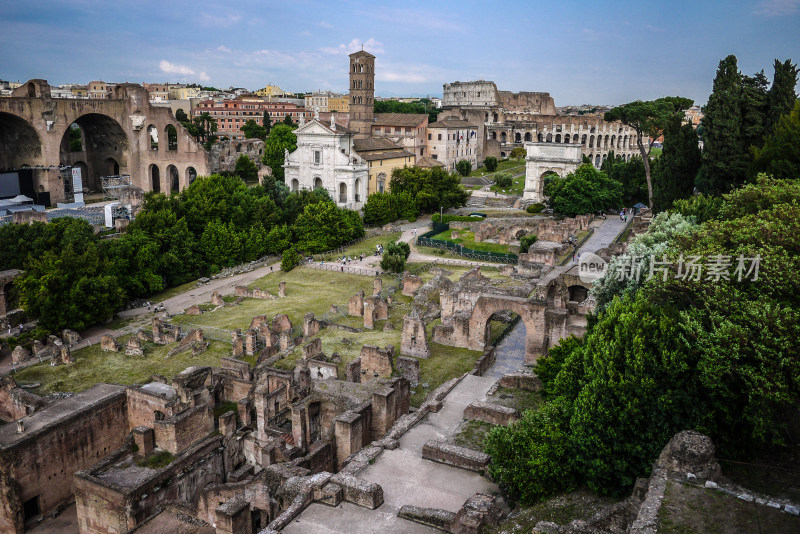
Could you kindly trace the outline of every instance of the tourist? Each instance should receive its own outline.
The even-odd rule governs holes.
[[[24,324],[20,323],[18,328],[19,332],[17,333],[22,334],[23,330],[23,325]]]

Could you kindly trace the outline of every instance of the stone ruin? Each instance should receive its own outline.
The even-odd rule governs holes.
[[[401,294],[405,296],[414,297],[417,292],[424,283],[423,279],[421,277],[405,272],[402,277],[402,287]]]
[[[168,356],[172,356],[181,353],[191,351],[194,356],[207,350],[209,343],[204,340],[202,329],[191,329],[175,348],[173,348],[168,352]]]
[[[144,352],[141,344],[141,340],[136,336],[131,336],[128,340],[126,345],[125,352],[126,356],[144,356]]]
[[[279,298],[285,298],[286,296],[286,282],[284,281],[280,281],[279,284]]]
[[[199,305],[192,305],[184,311],[185,316],[186,315],[200,315],[203,313]]]
[[[400,353],[418,358],[429,358],[431,353],[427,338],[425,325],[421,319],[407,315],[404,318],[401,342],[401,348]]]
[[[159,317],[154,317],[152,320],[152,342],[161,345],[177,342],[181,337],[181,327],[178,325],[172,325],[165,323]]]
[[[388,318],[388,304],[379,296],[364,298],[363,311],[364,322],[363,327],[366,329],[374,329],[374,321],[389,319]]]
[[[100,344],[102,351],[107,352],[119,352],[119,346],[116,340],[111,334],[105,334],[101,336]]]
[[[250,298],[268,300],[274,300],[278,298],[267,290],[262,290],[257,288],[249,289],[245,286],[236,286],[234,291],[236,297]]]
[[[224,306],[225,304],[223,299],[219,292],[215,290],[212,294],[211,300],[211,304],[215,306],[216,307]]]
[[[383,349],[370,345],[365,345],[361,347],[360,359],[361,384],[379,378],[386,378],[391,376],[393,368],[394,349],[391,345]]]

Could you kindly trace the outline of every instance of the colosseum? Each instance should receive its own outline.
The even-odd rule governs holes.
[[[525,142],[581,144],[581,153],[599,167],[611,151],[628,159],[639,153],[636,144],[636,132],[631,128],[619,122],[608,123],[599,116],[575,115],[558,115],[553,98],[547,92],[520,92],[500,91],[494,82],[479,80],[468,82],[455,82],[443,85],[443,110],[438,119],[460,118],[478,126],[481,142],[477,145],[483,150],[478,155],[478,162],[487,156],[508,157],[514,147],[523,147]]]

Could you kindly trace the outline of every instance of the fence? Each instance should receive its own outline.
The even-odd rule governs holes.
[[[329,271],[376,277],[387,278],[392,278],[397,276],[397,274],[378,271],[378,270],[361,267],[354,267],[343,265],[340,263],[328,263],[311,261],[301,263],[301,266],[311,268]]]
[[[338,254],[342,254],[347,249],[361,242],[373,237],[385,235],[398,234],[398,238],[401,233],[395,230],[391,231],[386,231],[378,229],[379,230],[373,230],[367,231],[364,237],[346,243],[334,249],[311,255],[316,260],[320,260],[324,257],[327,257]]]
[[[433,229],[418,237],[416,244],[419,246],[426,246],[446,250],[461,257],[474,260],[508,264],[518,264],[518,258],[515,254],[479,251],[463,247],[459,244],[444,240],[434,239],[431,237],[449,229],[449,224],[432,223]]]

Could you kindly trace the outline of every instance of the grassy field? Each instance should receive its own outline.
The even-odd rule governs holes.
[[[479,177],[493,174],[495,172],[513,172],[512,173],[524,172],[525,166],[525,160],[509,159],[498,160],[498,166],[496,170],[492,172],[488,172],[485,167],[481,167],[474,170],[470,173],[470,177]]]
[[[301,325],[305,313],[312,312],[318,316],[328,311],[333,304],[346,307],[350,296],[363,289],[368,294],[372,295],[373,277],[298,267],[287,273],[281,272],[271,273],[251,283],[249,287],[269,290],[272,294],[277,295],[280,281],[286,281],[286,290],[287,298],[274,300],[244,299],[239,305],[222,308],[216,311],[197,316],[177,315],[170,321],[179,324],[189,324],[214,327],[229,330],[238,328],[247,329],[253,317],[259,315],[265,315],[270,319],[278,314],[287,314],[294,325]]]
[[[462,266],[454,266],[442,265],[441,267],[453,273],[447,277],[453,281],[458,281],[462,275],[472,269],[472,267]],[[511,278],[500,273],[497,269],[489,267],[482,267],[481,274],[489,278],[512,282]],[[426,282],[432,279],[435,275],[429,270],[422,273],[417,274]],[[428,263],[422,263],[410,262],[406,264],[406,270],[411,271]],[[439,249],[430,249],[434,251]]]
[[[462,245],[463,247],[475,250],[490,252],[508,253],[509,249],[508,245],[501,245],[496,243],[486,242],[477,242],[474,238],[474,232],[464,229],[449,229],[433,236],[432,239],[443,240]],[[459,237],[454,239],[451,236],[453,231],[459,232]]]
[[[56,392],[81,392],[99,383],[114,383],[126,385],[144,383],[154,374],[160,374],[169,379],[189,366],[220,366],[220,357],[231,355],[231,344],[222,342],[211,342],[209,350],[194,357],[190,351],[170,356],[166,355],[176,344],[162,346],[143,342],[145,357],[125,356],[124,346],[129,336],[121,336],[117,342],[124,348],[119,352],[102,352],[99,344],[73,352],[75,363],[52,367],[47,363],[26,368],[13,376],[19,384],[41,383],[40,387],[33,390],[37,394],[45,394]]]
[[[470,371],[483,352],[430,343],[431,357],[420,361],[420,385],[413,392],[410,401],[411,405],[418,407],[429,393],[446,381]],[[431,333],[431,325],[429,325],[429,337]],[[427,388],[422,386],[428,384]]]
[[[525,185],[525,174],[517,177],[512,180],[512,186],[509,188],[504,188],[497,185],[492,185],[489,190],[503,194],[521,196],[523,192]]]
[[[376,245],[381,244],[385,247],[389,243],[396,241],[400,236],[402,232],[394,232],[389,234],[372,237],[347,248],[343,253],[333,254],[326,254],[316,255],[315,258],[319,257],[327,261],[333,261],[342,256],[357,256],[361,254],[372,255],[376,252]]]

